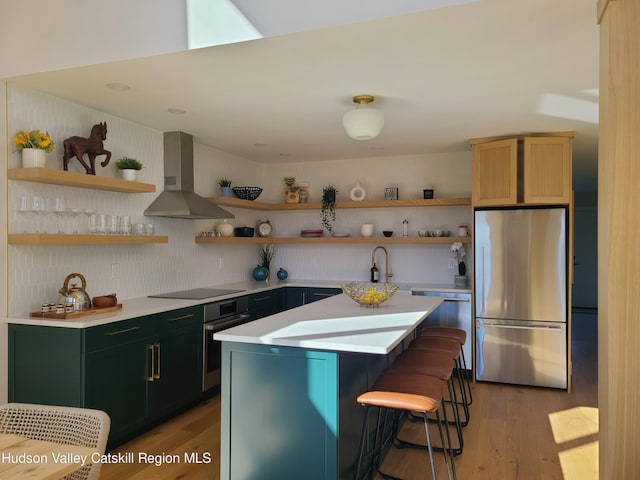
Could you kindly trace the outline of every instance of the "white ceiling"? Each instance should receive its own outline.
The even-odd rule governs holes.
[[[323,27],[342,21],[333,17],[299,27],[308,30],[281,35],[274,18],[260,26],[267,38],[164,55],[18,77],[10,81],[149,126],[160,131],[180,130],[193,134],[197,141],[257,162],[309,161],[459,151],[469,150],[469,138],[513,134],[575,130],[574,153],[575,188],[579,191],[594,191],[597,153],[598,33],[594,0],[486,0],[337,26]],[[352,97],[357,94],[373,94],[385,117],[385,128],[378,138],[360,143],[347,137],[341,126],[341,115],[353,106]],[[105,87],[109,82],[127,83],[131,88],[123,93]],[[256,12],[249,12],[245,2],[237,0],[236,4],[257,25]],[[401,2],[403,11],[415,11],[416,0]],[[181,116],[167,112],[171,108],[186,110]],[[367,17],[390,14],[386,10]],[[356,21],[352,15],[343,21]]]

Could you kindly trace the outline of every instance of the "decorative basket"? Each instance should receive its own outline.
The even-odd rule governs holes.
[[[233,192],[238,198],[252,201],[258,198],[261,193],[263,189],[260,187],[233,187],[232,190]]]
[[[383,284],[363,282],[365,283],[353,282],[341,285],[342,291],[350,298],[362,306],[369,307],[376,307],[383,303],[394,295],[399,288],[399,285],[390,283],[381,283]]]

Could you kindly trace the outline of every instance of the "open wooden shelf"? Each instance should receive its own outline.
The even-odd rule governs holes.
[[[78,245],[121,244],[147,244],[168,243],[168,236],[160,236],[114,235],[74,234],[8,234],[8,245]]]
[[[377,208],[400,207],[418,207],[441,206],[462,206],[471,205],[471,198],[437,198],[435,199],[386,200],[358,201],[354,201],[336,202],[336,209],[353,208]],[[272,203],[244,200],[232,197],[209,197],[208,201],[222,206],[226,206],[257,210],[271,211],[280,210],[321,210],[321,202],[299,203]]]
[[[454,242],[471,243],[471,237],[313,237],[309,238],[295,237],[218,237],[196,236],[195,242],[201,244],[449,244]]]
[[[156,186],[153,184],[127,181],[110,177],[104,177],[73,172],[43,168],[17,168],[7,170],[8,179],[14,180],[56,185],[77,187],[125,193],[152,193],[156,191]]]

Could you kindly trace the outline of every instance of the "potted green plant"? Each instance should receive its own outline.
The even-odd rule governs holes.
[[[231,194],[231,190],[232,180],[223,177],[218,180],[218,185],[220,186],[221,196],[224,197],[229,197]]]
[[[143,168],[143,164],[136,159],[125,156],[122,156],[115,164],[115,168],[120,171],[124,180],[132,181],[136,181],[137,172]]]
[[[271,263],[275,254],[275,249],[273,244],[266,245],[262,245],[258,247],[258,252],[260,263],[254,268],[252,272],[253,278],[257,281],[265,281],[269,284],[270,269]]]
[[[321,222],[328,232],[333,235],[333,223],[336,219],[335,207],[337,190],[333,185],[324,186],[321,202],[322,205],[321,210]]]

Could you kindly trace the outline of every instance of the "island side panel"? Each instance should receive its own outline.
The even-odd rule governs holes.
[[[335,480],[338,470],[338,353],[326,351],[313,351],[297,348],[222,342],[221,480],[289,478]]]

